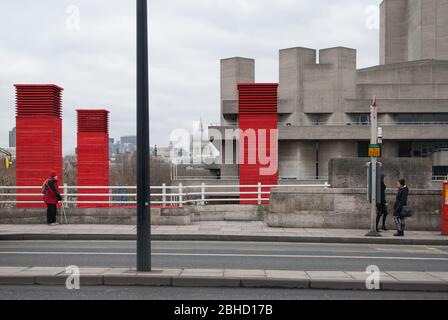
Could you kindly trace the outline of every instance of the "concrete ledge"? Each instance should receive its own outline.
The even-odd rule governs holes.
[[[274,278],[269,279],[257,278],[246,278],[241,280],[241,286],[248,288],[273,288],[296,289],[306,289],[310,288],[310,279],[296,279],[292,278],[288,279]]]
[[[35,284],[35,277],[32,275],[23,275],[11,274],[13,275],[7,274],[0,274],[0,285],[31,285]]]
[[[367,290],[365,280],[366,275],[362,272],[356,271],[352,272],[346,271],[306,271],[256,270],[208,269],[173,269],[155,270],[150,273],[139,273],[132,269],[120,268],[83,268],[81,272],[80,282],[82,286],[162,286],[185,287],[205,287],[284,288],[308,289],[349,290]],[[448,292],[448,272],[382,272],[380,290],[399,291]],[[42,267],[26,268],[0,267],[0,285],[49,285],[64,286],[68,275],[60,272],[60,268]]]
[[[419,281],[396,281],[388,282],[390,281],[385,281],[381,283],[381,289],[391,291],[417,291],[440,292],[448,292],[448,283],[446,282]]]
[[[172,286],[177,287],[240,287],[241,282],[239,278],[234,278],[219,276],[181,276],[177,277],[173,277],[172,282]]]
[[[148,275],[126,275],[107,275],[103,276],[103,284],[113,286],[172,286],[171,276],[164,276],[158,275],[154,276]]]
[[[367,290],[366,286],[364,281],[355,280],[339,279],[311,279],[310,284],[310,288],[315,289],[324,289],[345,290]]]
[[[326,237],[316,236],[292,236],[270,235],[261,235],[207,234],[153,234],[151,240],[162,241],[220,241],[261,242],[279,242],[302,243],[331,243],[376,244],[413,245],[429,245],[444,246],[448,245],[448,237],[439,239],[409,238],[387,238],[351,237],[338,237],[330,236]],[[111,241],[115,240],[130,241],[136,240],[136,234],[97,234],[91,233],[83,234],[79,233],[67,234],[16,233],[14,234],[0,234],[0,241],[42,240],[96,240]]]

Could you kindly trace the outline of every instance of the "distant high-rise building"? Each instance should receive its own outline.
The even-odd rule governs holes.
[[[16,146],[16,127],[15,127],[10,131],[9,132],[9,147],[11,148],[15,148]]]
[[[121,145],[122,144],[132,144],[136,145],[137,143],[137,137],[135,136],[124,136],[120,138]]]
[[[113,138],[109,138],[109,152],[110,158],[115,158],[119,152],[119,144],[117,143],[115,143],[115,139]]]

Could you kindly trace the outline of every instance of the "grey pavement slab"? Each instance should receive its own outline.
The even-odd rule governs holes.
[[[264,278],[266,277],[266,273],[265,270],[245,270],[231,269],[227,269],[225,270],[224,271],[224,276],[229,277],[260,277]]]
[[[11,274],[17,273],[27,270],[25,269],[29,269],[29,267],[0,267],[0,275]]]
[[[25,275],[26,275],[47,276],[55,276],[59,274],[65,274],[66,268],[60,267],[31,267],[19,273]]]
[[[414,281],[437,282],[441,282],[440,279],[428,273],[418,272],[388,272],[389,275],[398,280],[403,282],[408,281]]]
[[[272,279],[300,279],[309,280],[309,278],[308,274],[304,271],[293,271],[273,270],[266,270],[265,273],[266,273],[266,277]]]
[[[347,274],[351,276],[354,280],[363,281],[365,282],[370,275],[364,272],[346,272]],[[383,272],[381,272],[380,275],[380,281],[388,281],[390,282],[399,281],[388,274]]]
[[[430,275],[442,280],[448,282],[448,272],[428,272]]]
[[[332,279],[340,280],[342,279],[349,280],[353,280],[353,279],[350,275],[343,271],[307,271],[308,276],[313,280]]]

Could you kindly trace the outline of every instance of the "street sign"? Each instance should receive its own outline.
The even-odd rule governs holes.
[[[371,157],[381,157],[381,146],[378,144],[370,144],[368,150],[368,156]]]

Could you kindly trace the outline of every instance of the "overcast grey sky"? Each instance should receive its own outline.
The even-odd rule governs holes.
[[[167,146],[170,132],[177,128],[191,129],[192,123],[202,117],[205,122],[217,123],[219,119],[219,59],[240,56],[256,58],[256,81],[261,82],[278,82],[278,49],[299,46],[319,49],[336,46],[345,46],[358,49],[358,68],[378,64],[379,30],[373,26],[378,14],[371,8],[377,8],[381,0],[180,0],[149,0],[151,103],[151,145]],[[63,121],[64,153],[74,153],[76,142],[76,108],[106,108],[111,111],[110,134],[114,138],[135,133],[135,1],[113,0],[17,0],[0,2],[0,146],[8,146],[8,130],[15,126],[14,83],[54,83],[64,87]],[[79,25],[77,18],[79,8]]]

